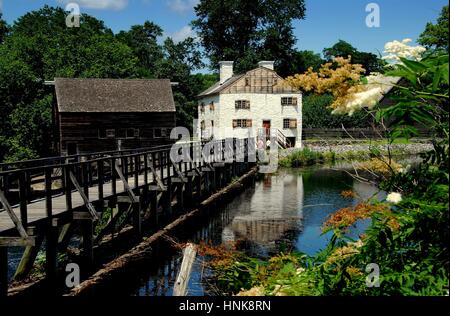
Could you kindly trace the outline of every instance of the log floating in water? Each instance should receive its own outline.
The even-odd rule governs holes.
[[[190,276],[194,262],[196,257],[197,249],[196,245],[189,243],[185,248],[183,252],[183,259],[179,274],[178,275],[175,284],[173,292],[173,296],[186,296],[187,292],[187,286],[189,282]]]

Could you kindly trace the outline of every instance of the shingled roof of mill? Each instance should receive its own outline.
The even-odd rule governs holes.
[[[103,113],[107,112],[111,113],[136,112],[176,112],[170,80],[166,79],[154,79],[150,80],[136,79],[78,79],[56,78],[55,81],[56,94],[59,112],[80,113],[78,112],[95,113]]]

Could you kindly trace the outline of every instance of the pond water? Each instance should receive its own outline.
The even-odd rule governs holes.
[[[244,251],[252,256],[264,258],[282,251],[294,250],[313,255],[327,246],[331,233],[322,235],[321,227],[328,216],[341,208],[357,204],[360,199],[366,199],[375,195],[380,199],[384,198],[383,193],[379,193],[376,187],[356,181],[342,169],[337,169],[323,166],[304,169],[282,169],[276,174],[260,175],[254,186],[249,187],[239,194],[225,203],[213,206],[208,212],[210,216],[196,221],[195,227],[189,227],[179,242],[190,241],[196,243],[203,241],[217,245],[222,243],[238,241],[244,245]],[[126,282],[117,282],[117,286],[112,286],[111,291],[125,295],[148,296],[172,296],[173,287],[182,259],[181,251],[165,251],[157,251],[143,268],[127,278]],[[211,273],[204,266],[202,258],[196,259],[188,287],[188,295],[194,296],[215,295],[214,289],[205,282],[205,275]],[[10,277],[17,266],[23,249],[13,247],[9,252]],[[367,225],[367,222],[362,222],[349,232],[350,237],[357,238]],[[359,198],[349,199],[343,198],[340,193],[345,190],[353,190]]]
[[[384,194],[378,192],[377,188],[356,181],[343,170],[321,167],[301,170],[296,169],[280,170],[277,174],[262,175],[256,183],[224,205],[213,210],[215,216],[204,222],[188,240],[196,243],[203,241],[218,244],[234,241],[239,241],[245,245],[245,251],[250,255],[264,258],[283,250],[294,250],[313,255],[325,247],[331,236],[331,232],[323,236],[321,228],[328,216],[341,208],[357,204],[360,199],[367,199],[375,195],[379,198],[384,198]],[[182,258],[181,251],[168,254],[156,264],[149,265],[145,275],[140,277],[129,294],[139,296],[172,295],[173,285],[180,267]],[[209,274],[201,259],[197,257],[188,287],[188,295],[197,296],[218,294],[205,282],[205,275]],[[349,232],[350,237],[357,238],[369,223],[361,222]],[[345,190],[352,190],[357,194],[357,198],[343,198],[340,193]]]

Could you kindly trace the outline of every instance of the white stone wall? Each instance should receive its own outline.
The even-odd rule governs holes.
[[[196,136],[200,139],[201,137],[205,138],[209,138],[211,133],[213,132],[212,127],[211,121],[214,121],[214,129],[220,130],[221,126],[219,116],[219,99],[220,101],[219,95],[215,95],[217,96],[212,96],[199,100],[198,105],[198,116],[197,129],[197,133],[201,133],[201,135],[199,134]],[[214,101],[215,110],[211,112],[209,104]],[[202,114],[200,107],[201,103],[205,103],[205,110]],[[201,129],[201,122],[204,121],[206,129],[203,132]]]

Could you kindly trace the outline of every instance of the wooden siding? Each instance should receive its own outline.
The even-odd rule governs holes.
[[[245,76],[244,76],[233,84],[223,90],[222,93],[291,93],[297,93],[298,91],[287,84],[286,81],[275,72],[271,70],[261,67],[248,72]]]
[[[130,139],[121,139],[122,150],[138,148],[144,148],[162,145],[171,144],[170,133],[172,128],[176,127],[176,122],[175,113],[58,113],[59,128],[60,150],[60,154],[67,154],[67,144],[72,143],[76,143],[79,154],[104,151],[118,150],[118,129],[139,129],[139,137]],[[116,137],[112,138],[101,139],[99,133],[100,129],[114,129],[116,132]],[[167,136],[164,138],[158,138],[154,137],[154,129],[167,129]]]

